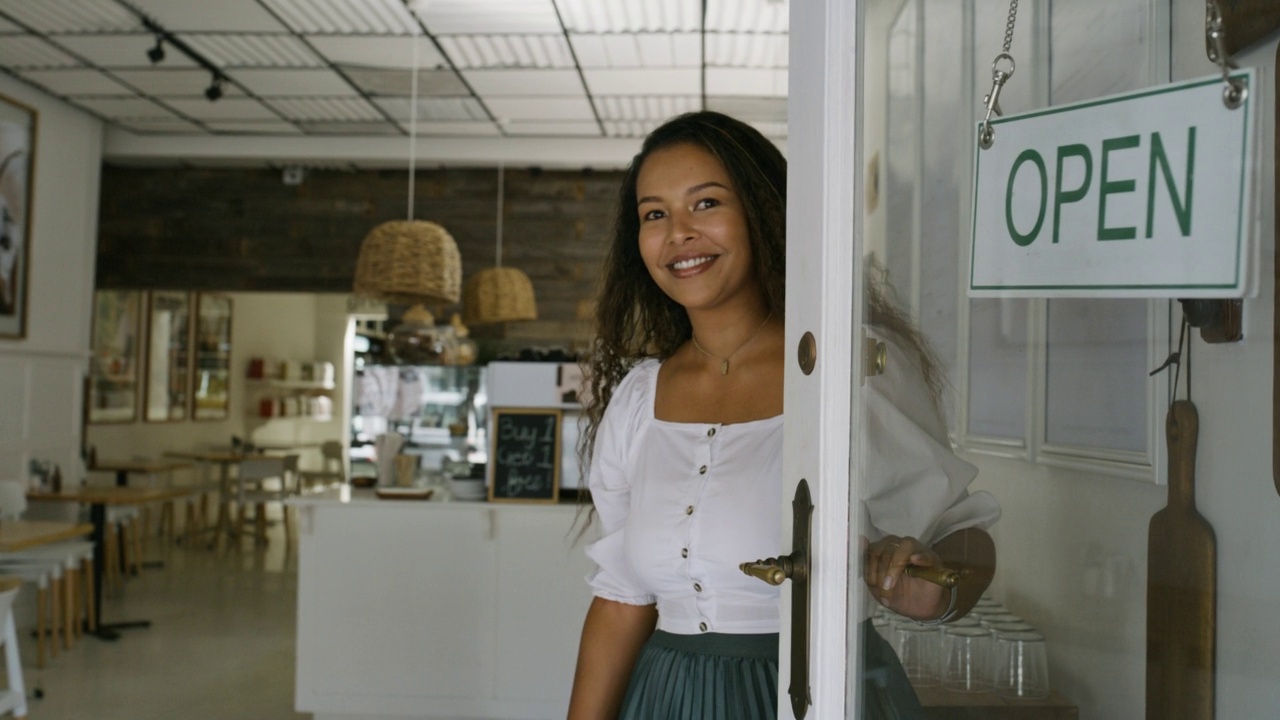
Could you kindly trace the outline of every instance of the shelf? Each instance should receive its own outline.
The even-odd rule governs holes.
[[[268,378],[246,378],[250,383],[258,383],[267,386],[285,389],[310,390],[333,390],[337,385],[333,382],[312,381],[298,380],[284,380]]]

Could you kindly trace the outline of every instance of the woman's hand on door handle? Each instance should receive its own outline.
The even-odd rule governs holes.
[[[942,560],[938,554],[915,538],[889,535],[865,546],[863,576],[869,590],[879,603],[900,614],[921,621],[933,620],[947,612],[950,593],[941,584],[907,574],[907,567],[942,569]]]

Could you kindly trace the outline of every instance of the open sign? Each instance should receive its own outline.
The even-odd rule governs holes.
[[[1253,107],[1247,98],[1242,106],[1231,110],[1222,103],[1222,78],[1212,77],[994,120],[995,142],[990,149],[976,150],[970,296],[1073,297],[1236,297],[1245,295],[1253,177]],[[1233,76],[1252,87],[1253,71],[1234,72]]]

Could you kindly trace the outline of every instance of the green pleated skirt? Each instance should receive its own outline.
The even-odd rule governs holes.
[[[643,648],[633,671],[619,720],[775,720],[777,705],[777,676],[778,634],[720,634],[678,635],[658,630],[654,632]]]
[[[776,719],[778,676],[778,634],[739,635],[727,634],[679,635],[657,630],[645,645],[633,671],[619,720],[772,720]],[[863,627],[862,720],[925,720],[921,705],[893,649],[866,620]]]

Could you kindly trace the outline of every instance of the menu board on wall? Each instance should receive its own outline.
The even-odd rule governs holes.
[[[491,465],[493,467],[488,500],[495,502],[542,502],[553,503],[558,501],[560,468],[561,414],[560,409],[497,408],[493,410]]]

